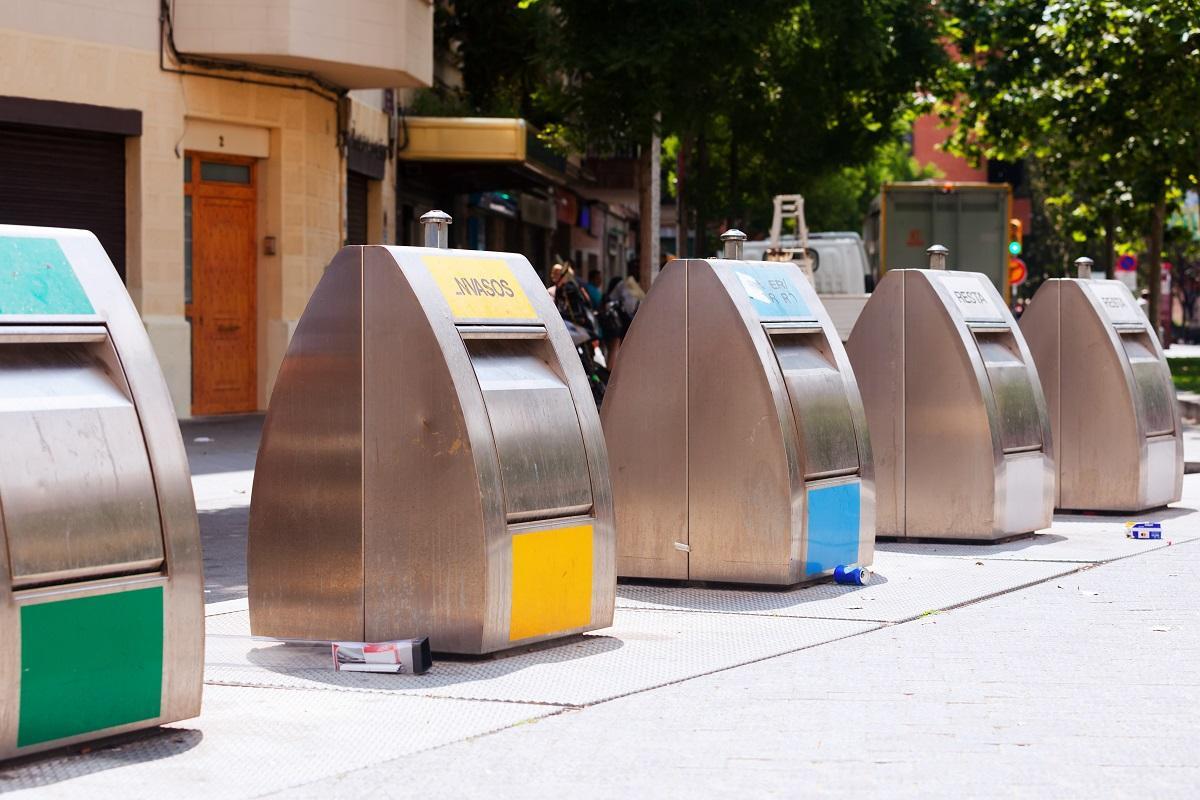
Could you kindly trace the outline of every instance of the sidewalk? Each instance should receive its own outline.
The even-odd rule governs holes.
[[[34,760],[0,771],[0,791],[48,797],[404,797],[421,796],[560,797],[873,794],[880,796],[1193,796],[1200,770],[1200,475],[1186,477],[1184,502],[1147,517],[1164,521],[1163,542],[1126,540],[1121,517],[1061,516],[1039,536],[996,546],[879,544],[876,581],[866,587],[817,586],[791,591],[738,591],[621,584],[613,628],[500,658],[439,660],[425,677],[331,672],[327,649],[252,640],[245,611],[244,526],[259,418],[185,425],[203,529],[208,599],[205,706],[201,717],[110,747]]]

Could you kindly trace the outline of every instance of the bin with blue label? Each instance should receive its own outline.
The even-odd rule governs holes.
[[[889,270],[876,287],[846,345],[861,388],[875,456],[877,535],[886,537],[991,542],[1034,531],[1051,524],[1055,486],[1052,437],[1046,403],[1031,352],[1006,305],[988,277],[980,272],[945,270],[946,248],[936,245],[930,248],[931,269]]]
[[[94,235],[85,231],[0,225],[0,642],[0,759],[194,717],[200,712],[203,659],[203,592],[199,533],[187,461],[173,407],[145,329],[113,265]]]
[[[637,313],[620,351],[601,414],[609,449],[617,523],[618,573],[623,577],[786,585],[832,576],[836,567],[864,567],[872,563],[874,543],[874,495],[871,448],[857,383],[839,337],[809,280],[795,263],[741,260],[742,233],[726,232],[725,258],[672,261],[663,269]]]

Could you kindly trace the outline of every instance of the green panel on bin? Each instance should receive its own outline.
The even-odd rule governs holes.
[[[160,716],[163,654],[163,588],[158,587],[23,606],[21,610],[21,673],[18,748]]]
[[[90,315],[96,313],[57,241],[50,238],[0,237],[0,315]]]

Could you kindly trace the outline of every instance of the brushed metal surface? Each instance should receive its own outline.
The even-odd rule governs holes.
[[[518,339],[471,338],[466,343],[484,398],[499,460],[508,522],[513,522],[586,513],[592,505],[590,478],[578,418],[569,390],[552,368],[547,339]]]
[[[1035,359],[1051,412],[1058,478],[1057,508],[1114,511],[1139,511],[1173,502],[1181,498],[1183,467],[1182,435],[1169,371],[1157,341],[1127,288],[1117,281],[1058,279],[1045,281],[1022,318],[1020,325]]]
[[[858,472],[859,467],[859,452],[846,389],[841,375],[831,360],[828,352],[829,344],[818,327],[804,333],[771,333],[770,340],[783,375],[794,415],[799,425],[804,451],[805,479]]]
[[[1021,358],[1011,331],[994,331],[974,330],[975,340],[980,352],[991,391],[995,398],[997,409],[996,423],[1000,429],[1001,444],[1005,452],[1042,448],[1042,422],[1034,392],[1034,385],[1030,380],[1027,366]]]
[[[329,267],[299,325],[272,398],[260,453],[251,513],[250,609],[253,633],[287,639],[383,639],[428,635],[435,652],[479,654],[511,647],[512,531],[556,527],[579,515],[594,527],[591,614],[587,625],[521,640],[520,644],[557,638],[611,624],[615,584],[615,544],[607,459],[594,402],[574,348],[552,302],[526,260],[518,255],[442,250],[431,268],[425,248],[347,247]],[[461,258],[464,267],[505,265],[525,293],[537,319],[456,321],[431,271]],[[298,524],[314,534],[295,536]]]
[[[1121,332],[1120,338],[1132,372],[1135,391],[1135,404],[1146,437],[1173,433],[1175,427],[1172,407],[1175,401],[1173,387],[1162,379],[1162,366],[1158,357],[1153,351],[1147,332]]]
[[[895,269],[884,276],[851,337],[848,350],[862,389],[877,465],[877,494],[880,534],[902,537],[992,540],[1048,526],[1054,503],[1054,468],[1049,416],[1032,357],[1002,299],[984,276],[974,273]]]
[[[13,588],[88,577],[158,569],[165,557],[153,481],[138,419],[111,345],[107,344],[26,342],[0,347],[0,436],[6,453],[0,460],[0,512],[4,518]]]
[[[815,576],[806,574],[807,478],[858,475],[861,505],[858,559],[867,565],[874,555],[874,477],[866,419],[848,357],[817,295],[799,269],[771,263],[760,281],[753,275],[763,264],[714,259],[671,262],[651,289],[624,344],[602,413],[612,456],[617,500],[620,574],[630,576],[790,585]],[[750,290],[762,306],[779,315],[760,320]]]
[[[363,505],[362,354],[362,248],[347,247],[338,254],[325,271],[296,328],[275,382],[256,462],[248,529],[247,583],[251,625],[255,635],[284,638],[361,640],[364,636],[362,510]]]
[[[684,580],[688,577],[688,511],[687,438],[688,414],[687,384],[687,268],[684,260],[674,260],[664,267],[639,308],[621,348],[600,412],[611,465],[617,537],[618,574],[622,576]]]
[[[0,647],[0,758],[35,752],[97,737],[190,718],[200,712],[204,650],[203,625],[203,581],[199,531],[186,455],[172,402],[144,326],[114,268],[95,236],[85,231],[0,225],[0,236],[48,238],[56,239],[96,313],[76,318],[23,316],[0,319],[0,340],[11,330],[14,339],[31,345],[39,338],[73,341],[98,353],[109,385],[122,387],[126,404],[131,400],[137,428],[119,440],[110,435],[108,445],[114,452],[141,447],[153,480],[136,503],[148,503],[156,516],[164,575],[109,577],[14,591],[10,580],[0,578],[0,638],[9,643],[19,641],[19,604],[57,592],[65,596],[120,591],[137,585],[163,586],[164,622],[161,714],[155,718],[16,750],[19,697],[20,647]],[[0,546],[0,576],[12,575],[7,546]],[[7,462],[13,452],[5,435],[0,462]],[[7,539],[4,519],[0,516],[0,535]],[[148,569],[154,555],[137,568]],[[70,497],[59,497],[68,506]]]
[[[803,527],[803,473],[798,432],[785,385],[770,343],[730,265],[737,262],[688,260],[688,355],[689,579],[790,585],[802,579]]]

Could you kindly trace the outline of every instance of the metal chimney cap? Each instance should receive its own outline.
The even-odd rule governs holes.
[[[941,244],[934,244],[925,251],[929,257],[929,269],[942,270],[946,269],[946,258],[950,250]]]
[[[424,246],[434,248],[444,249],[448,248],[448,225],[452,223],[452,216],[440,210],[432,210],[420,216],[420,222],[423,227],[424,235]]]
[[[747,239],[747,235],[739,229],[731,228],[720,235],[720,238],[723,243],[723,251],[722,255],[724,259],[739,260],[743,259],[743,247],[744,243]]]
[[[1094,264],[1094,260],[1085,256],[1076,259],[1074,262],[1076,269],[1078,278],[1091,279]]]

